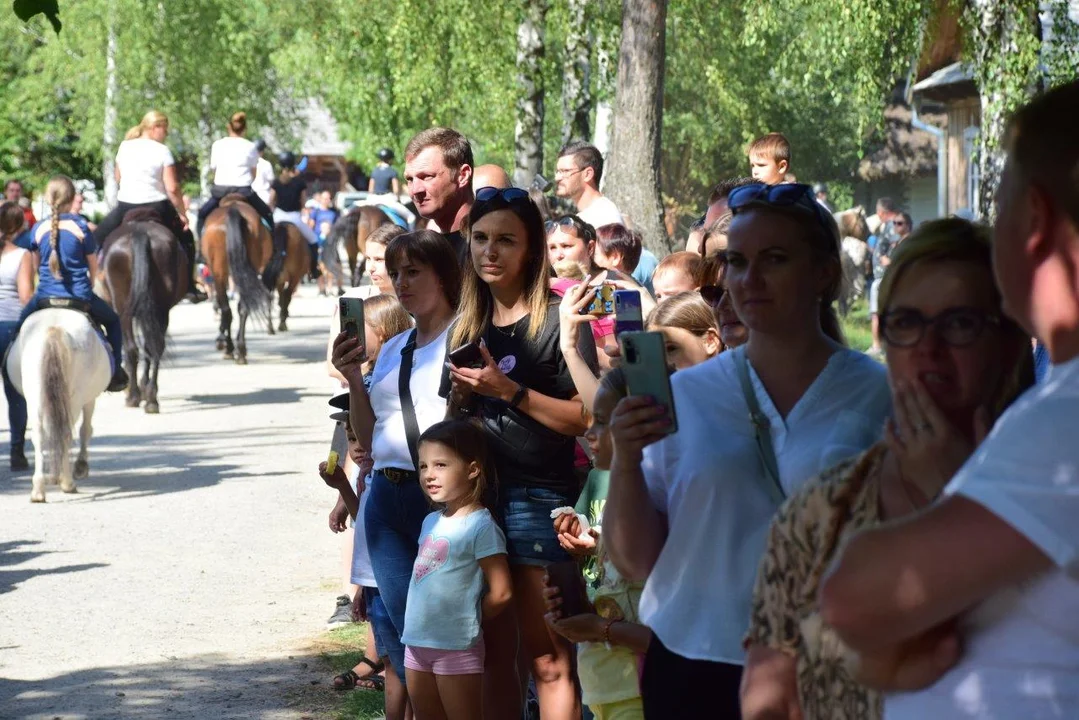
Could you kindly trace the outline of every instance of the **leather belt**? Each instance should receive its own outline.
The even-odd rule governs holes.
[[[396,485],[407,482],[418,482],[418,474],[414,471],[395,468],[382,468],[377,471],[380,472],[392,483]]]

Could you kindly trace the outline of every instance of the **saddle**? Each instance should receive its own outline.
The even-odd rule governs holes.
[[[75,298],[53,297],[40,298],[38,310],[47,309],[69,309],[77,311],[87,316],[87,317],[96,328],[97,323],[92,318],[90,312],[90,304],[86,301]]]

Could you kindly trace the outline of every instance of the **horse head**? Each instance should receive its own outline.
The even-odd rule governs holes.
[[[841,237],[852,237],[864,241],[868,239],[870,232],[866,218],[864,207],[859,205],[844,211],[836,213],[834,216],[840,230]]]

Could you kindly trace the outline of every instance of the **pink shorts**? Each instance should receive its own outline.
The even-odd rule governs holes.
[[[482,635],[472,648],[464,650],[445,650],[405,646],[405,669],[435,674],[441,676],[484,674],[485,647]]]

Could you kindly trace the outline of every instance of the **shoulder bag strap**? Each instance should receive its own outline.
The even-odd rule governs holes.
[[[414,469],[418,472],[418,441],[420,433],[414,405],[411,394],[410,385],[414,353],[416,349],[417,330],[412,330],[401,353],[401,363],[399,371],[399,393],[409,452],[413,462]]]
[[[772,442],[769,419],[761,410],[752,383],[744,348],[736,348],[733,352],[745,400],[749,410],[749,419],[754,428],[758,451],[766,476],[764,485],[766,490],[778,506],[785,501],[786,496],[779,480],[778,466]]]

